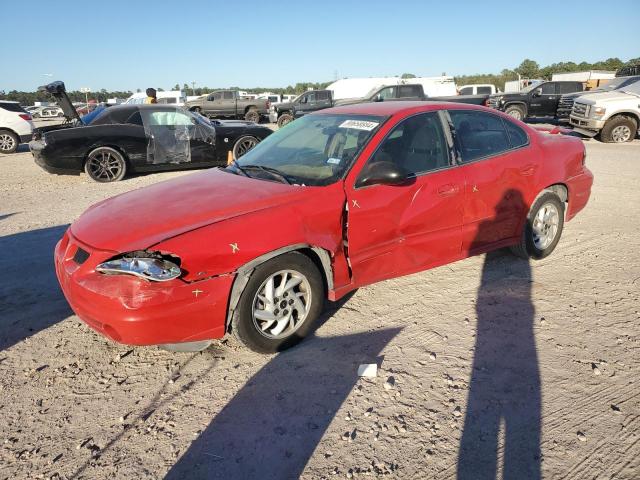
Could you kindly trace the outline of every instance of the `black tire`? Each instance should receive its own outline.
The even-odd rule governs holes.
[[[323,309],[325,294],[323,279],[317,267],[310,258],[300,252],[291,252],[276,257],[257,267],[252,274],[240,298],[232,318],[231,329],[235,337],[246,346],[257,353],[275,353],[294,346],[306,337],[313,329],[314,324]],[[268,330],[264,332],[257,327],[259,320],[254,318],[254,305],[259,303],[258,293],[269,278],[285,270],[298,273],[306,279],[309,290],[310,299],[306,306],[307,314],[291,333],[282,332],[282,338],[268,338]],[[274,296],[276,307],[279,302],[285,301],[285,309],[290,308],[293,315],[294,307],[287,307],[285,299]],[[278,295],[276,287],[273,295]],[[276,308],[273,313],[280,313]],[[290,296],[288,301],[292,302]]]
[[[504,111],[506,114],[518,120],[523,121],[524,121],[526,115],[525,110],[522,106],[518,105],[508,105]]]
[[[284,113],[278,118],[277,123],[278,127],[281,128],[292,121],[294,119],[292,115],[288,113]]]
[[[633,141],[637,134],[638,126],[634,118],[622,115],[614,116],[606,122],[600,133],[601,140],[606,143],[624,143]]]
[[[522,258],[539,260],[544,258],[551,254],[556,247],[560,239],[562,233],[564,222],[565,205],[555,193],[546,190],[533,204],[527,216],[526,220],[520,240],[518,244],[510,247],[513,254]],[[558,217],[557,229],[555,235],[550,243],[542,248],[536,240],[536,236],[534,233],[534,224],[536,217],[542,209],[550,205],[555,207]]]
[[[202,114],[202,109],[199,107],[195,107],[191,110],[194,112],[200,114]]]
[[[20,143],[20,139],[16,134],[9,130],[4,130],[0,130],[0,153],[8,154],[14,153],[17,149]]]
[[[260,117],[260,115],[258,111],[254,109],[251,109],[246,112],[245,116],[245,120],[248,121],[252,122],[259,123]]]
[[[119,181],[123,179],[126,173],[127,167],[126,161],[122,153],[110,147],[98,147],[90,152],[87,156],[84,168],[87,175],[94,181],[101,183],[106,183]]]
[[[246,135],[239,138],[235,143],[233,149],[233,158],[238,159],[258,144],[260,141],[257,137]]]

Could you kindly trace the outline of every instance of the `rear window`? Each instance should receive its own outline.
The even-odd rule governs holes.
[[[8,102],[0,102],[0,108],[1,108],[8,111],[15,112],[26,113],[26,112],[18,103]]]
[[[460,90],[460,95],[471,95],[473,92],[473,87],[465,87]]]
[[[511,148],[516,148],[527,145],[529,140],[527,135],[525,131],[520,127],[516,125],[510,121],[503,119],[504,124],[507,131],[510,142]]]

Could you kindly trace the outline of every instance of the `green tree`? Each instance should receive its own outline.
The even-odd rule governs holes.
[[[525,59],[515,70],[515,72],[526,78],[536,78],[539,74],[540,67],[538,63],[534,61],[529,59]]]
[[[400,78],[403,79],[407,79],[416,78],[416,75],[415,75],[411,73],[403,73]]]

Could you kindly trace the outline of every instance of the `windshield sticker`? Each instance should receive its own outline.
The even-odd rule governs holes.
[[[332,164],[340,164],[341,160],[342,159],[336,158],[328,158],[327,163]]]
[[[371,131],[379,125],[379,122],[366,121],[358,120],[345,120],[338,128],[350,128],[360,130]]]

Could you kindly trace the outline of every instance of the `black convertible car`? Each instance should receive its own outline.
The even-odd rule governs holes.
[[[96,182],[111,182],[121,180],[129,172],[142,172],[222,166],[227,164],[229,151],[236,159],[273,132],[267,128],[251,122],[210,120],[198,114],[175,106],[158,104],[148,105],[119,105],[105,108],[88,121],[78,115],[66,94],[63,82],[54,82],[41,88],[52,94],[66,115],[67,123],[37,129],[29,146],[37,164],[49,172],[63,174],[78,174],[84,170]]]

